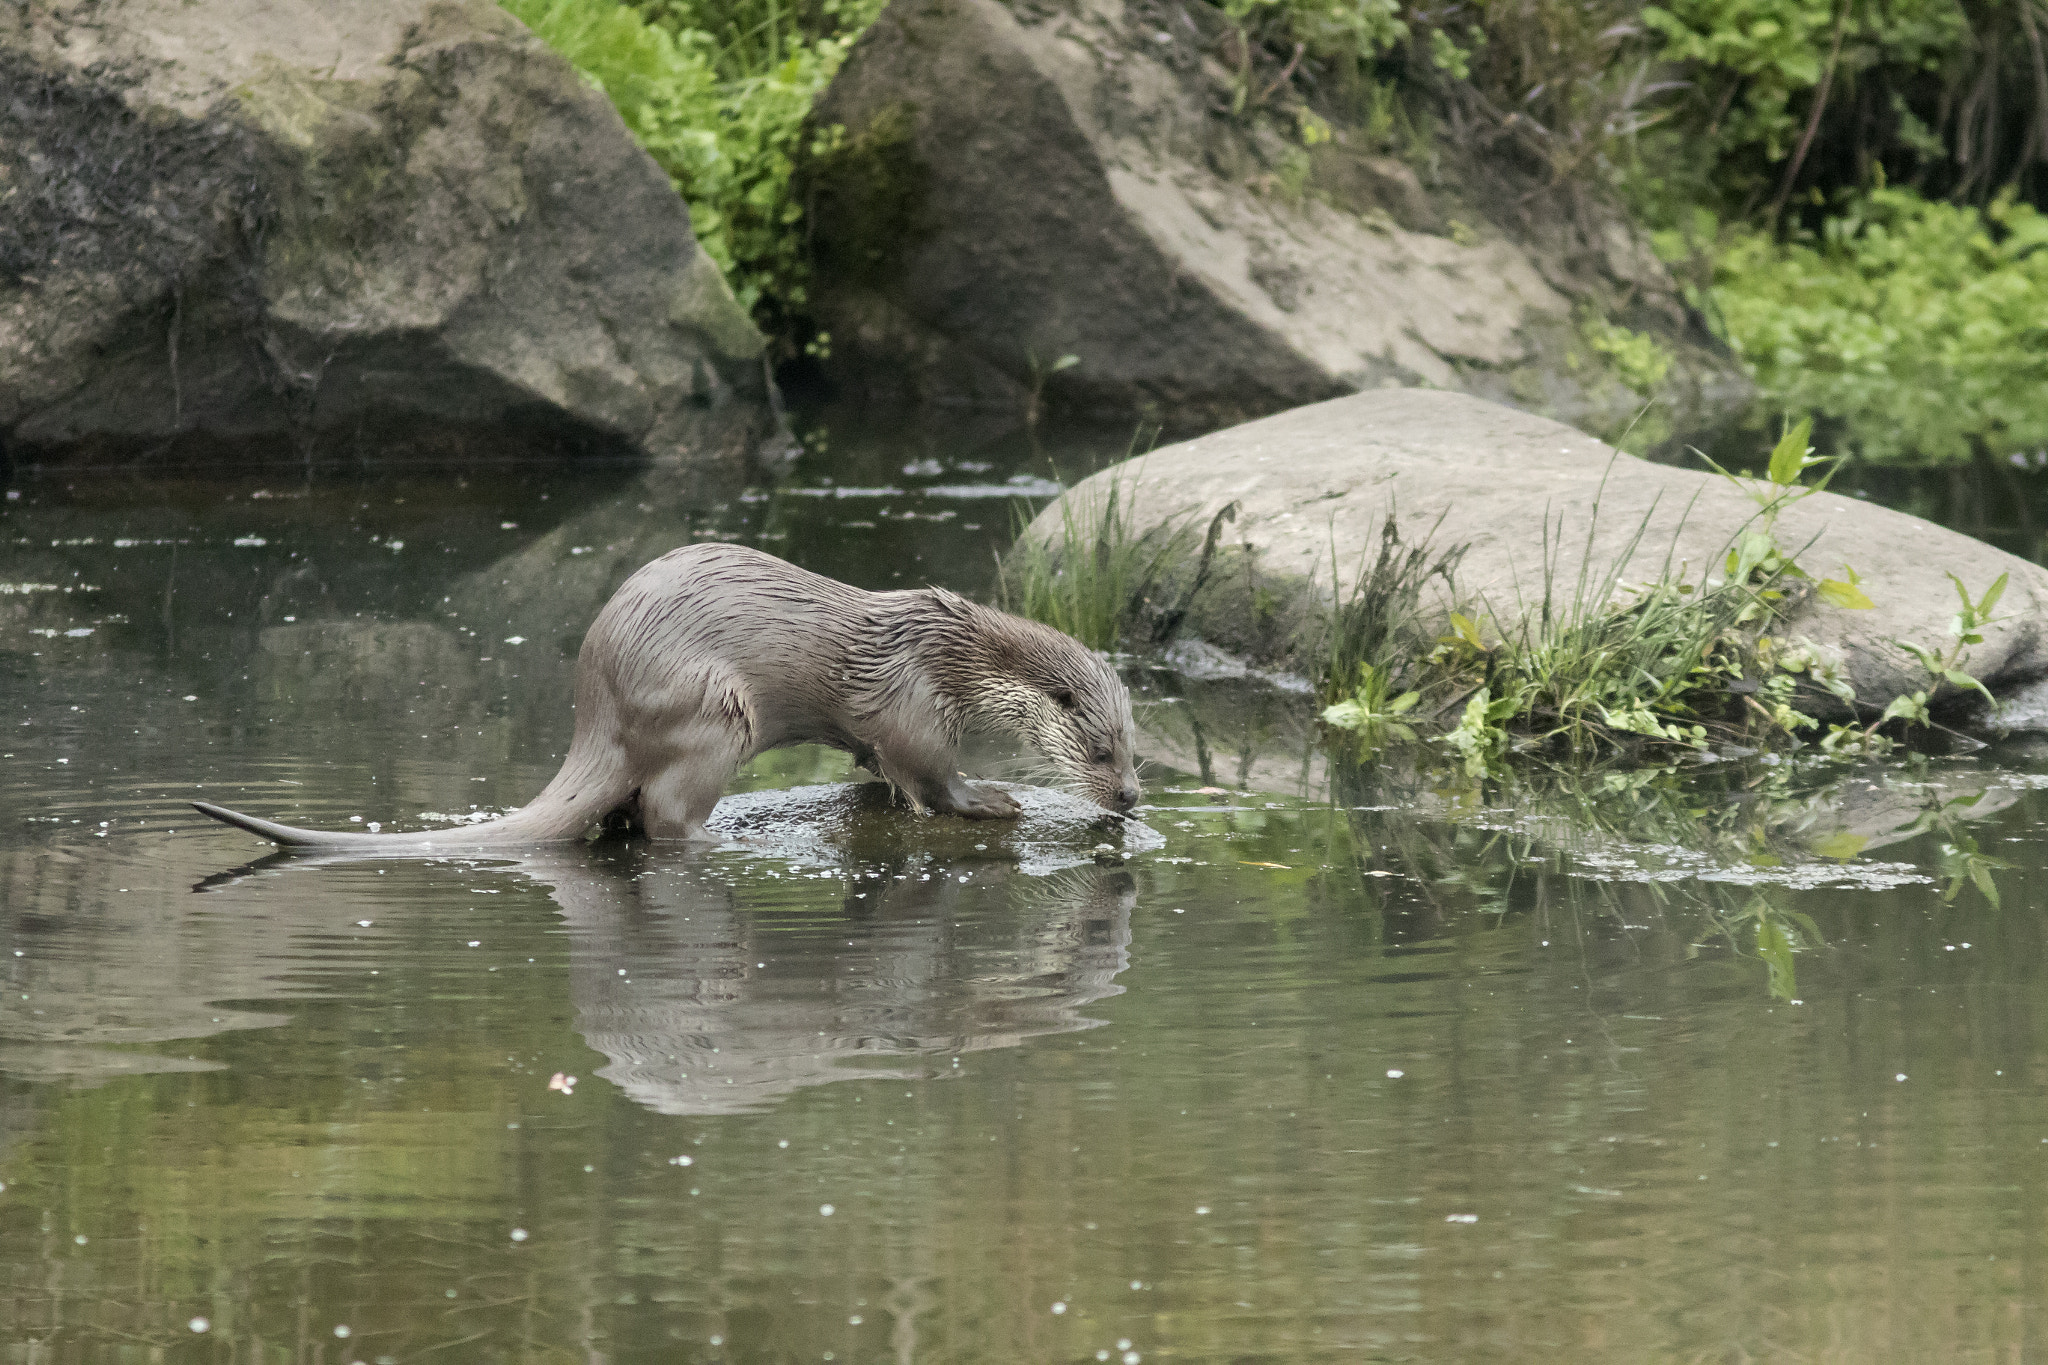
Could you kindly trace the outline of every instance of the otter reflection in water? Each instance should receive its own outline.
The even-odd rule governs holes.
[[[964,1052],[1012,1046],[1034,1036],[1095,1028],[1082,1007],[1122,992],[1113,980],[1126,965],[1135,883],[1121,870],[1082,866],[1050,877],[1029,877],[1002,863],[951,864],[911,859],[867,864],[854,874],[833,913],[820,913],[815,901],[753,897],[694,861],[671,860],[605,872],[586,859],[525,868],[550,886],[571,932],[571,986],[576,1030],[609,1061],[598,1073],[649,1109],[668,1114],[720,1114],[757,1109],[804,1086],[848,1079],[919,1076],[950,1069],[950,1059]]]
[[[726,799],[712,823],[728,841],[720,851],[613,841],[489,857],[477,867],[521,874],[546,887],[567,926],[574,1027],[609,1061],[598,1073],[650,1109],[675,1115],[753,1110],[803,1086],[868,1076],[904,1077],[950,1070],[952,1056],[1099,1025],[1083,1008],[1122,991],[1114,982],[1127,963],[1134,884],[1127,872],[1089,862],[1109,839],[1125,855],[1161,846],[1156,830],[1054,791],[1016,787],[1020,818],[1000,825],[915,817],[893,807],[879,783],[759,791]],[[200,883],[208,891],[365,859],[367,854],[341,850],[309,857],[280,854]],[[295,904],[355,894],[347,880],[315,876]],[[358,918],[353,904],[336,918]]]

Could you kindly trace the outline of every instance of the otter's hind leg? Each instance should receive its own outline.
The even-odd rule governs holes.
[[[640,790],[640,818],[645,834],[652,839],[711,840],[705,823],[734,773],[753,751],[751,709],[743,691],[735,684],[706,687],[702,709],[673,726],[653,749]]]

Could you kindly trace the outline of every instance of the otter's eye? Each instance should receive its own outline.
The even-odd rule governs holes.
[[[1049,692],[1051,699],[1061,708],[1070,711],[1078,711],[1078,703],[1074,695],[1071,691],[1063,689],[1054,689]]]
[[[1113,754],[1108,748],[1097,748],[1091,755],[1091,762],[1100,765],[1107,765],[1113,761]]]

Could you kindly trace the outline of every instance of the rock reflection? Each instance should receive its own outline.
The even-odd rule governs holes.
[[[1686,752],[1663,764],[1566,769],[1528,761],[1477,776],[1439,746],[1422,743],[1360,751],[1347,736],[1329,743],[1306,700],[1253,678],[1195,680],[1153,673],[1146,702],[1139,706],[1140,752],[1156,773],[1182,773],[1203,783],[1334,804],[1349,810],[1517,835],[1576,857],[1581,875],[1668,881],[1770,867],[1840,868],[1869,851],[1987,817],[2013,804],[2032,780],[1970,759],[1916,756],[1905,761],[1838,761],[1812,749],[1793,755],[1702,762]],[[1761,878],[1798,885],[1815,874],[1785,871]]]
[[[880,862],[858,869],[835,907],[778,903],[745,894],[709,867],[646,856],[609,868],[574,857],[523,869],[549,885],[571,932],[571,988],[577,1032],[609,1061],[598,1073],[648,1109],[677,1116],[755,1111],[800,1088],[848,1079],[930,1077],[951,1070],[948,1057],[1099,1026],[1082,1008],[1122,992],[1113,979],[1127,966],[1135,882],[1121,870],[1078,868],[1047,878],[1028,878],[1001,864],[964,865],[911,858]],[[991,913],[991,896],[1002,897],[1003,911]]]

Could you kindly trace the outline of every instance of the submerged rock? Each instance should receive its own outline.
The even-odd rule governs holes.
[[[1586,195],[1551,194],[1505,163],[1465,162],[1448,147],[1405,161],[1372,132],[1298,103],[1283,81],[1248,104],[1223,59],[1235,32],[1219,7],[1086,0],[1070,5],[973,0],[894,0],[856,45],[814,114],[819,125],[844,127],[837,148],[810,169],[816,317],[831,336],[831,366],[847,388],[903,399],[1067,409],[1115,418],[1146,410],[1178,431],[1213,426],[1363,389],[1421,383],[1497,397],[1602,430],[1620,430],[1654,392],[1661,404],[1646,420],[1686,430],[1744,400],[1749,389],[1732,360],[1683,303],[1668,274],[1621,214]]]
[[[1334,563],[1347,583],[1376,554],[1385,519],[1394,514],[1406,543],[1465,548],[1452,592],[1433,580],[1426,606],[1443,616],[1460,605],[1490,618],[1489,632],[1512,628],[1550,593],[1569,604],[1584,581],[1596,589],[1617,566],[1621,586],[1719,572],[1731,541],[1757,517],[1757,503],[1722,477],[1638,460],[1559,423],[1463,395],[1422,389],[1355,395],[1303,408],[1159,450],[1088,478],[1039,515],[1026,535],[1058,538],[1062,512],[1095,507],[1118,484],[1141,529],[1183,518],[1199,526],[1233,503],[1236,518],[1223,529],[1231,560],[1190,603],[1186,632],[1253,659],[1306,669],[1318,658]],[[1945,649],[1958,601],[1951,573],[1980,596],[2003,574],[2010,577],[1998,614],[1963,666],[1998,694],[2048,673],[2042,609],[2048,605],[2048,570],[1916,517],[1832,493],[1816,493],[1786,507],[1776,527],[1776,541],[1818,577],[1854,568],[1874,608],[1850,611],[1807,594],[1772,633],[1787,640],[1803,637],[1835,657],[1861,702],[1876,706],[1927,685],[1929,676],[1900,642]]]
[[[603,96],[489,0],[118,0],[85,8],[31,0],[0,17],[0,453],[17,463],[490,456],[526,453],[642,454],[745,469],[776,430],[757,333],[693,238],[685,205]]]
[[[992,782],[1019,802],[1022,812],[1013,820],[979,821],[953,816],[920,817],[900,806],[882,781],[853,782],[729,794],[720,800],[706,827],[767,857],[833,867],[849,859],[899,860],[912,855],[950,861],[1012,864],[1026,875],[1039,876],[1089,864],[1105,843],[1119,855],[1156,851],[1165,844],[1161,835],[1137,819],[1115,814],[1060,790],[1008,782]]]

